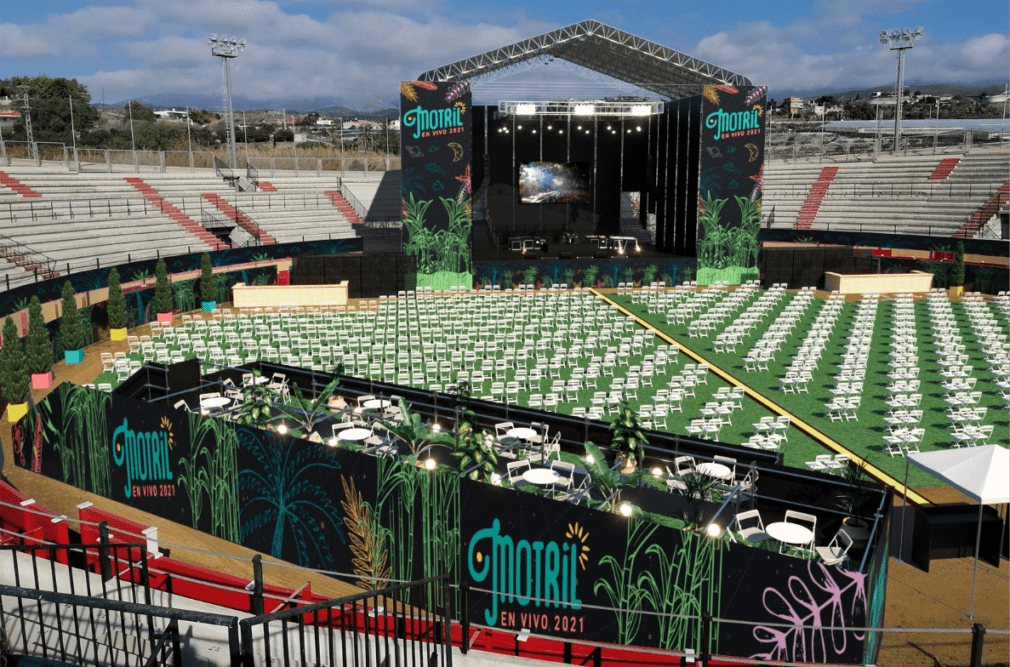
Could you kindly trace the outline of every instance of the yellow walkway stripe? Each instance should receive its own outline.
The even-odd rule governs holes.
[[[839,443],[761,394],[683,344],[640,317],[625,308],[594,288],[590,288],[591,292],[618,309],[625,315],[632,318],[644,327],[652,331],[667,343],[676,345],[689,357],[697,363],[704,363],[708,365],[711,372],[730,385],[743,388],[746,394],[770,411],[780,416],[788,416],[791,424],[826,448],[837,454],[848,454],[853,462],[864,467],[867,474],[895,490],[897,494],[907,493],[908,500],[919,505],[929,504],[928,500],[910,488],[906,488],[903,483],[846,448]]]

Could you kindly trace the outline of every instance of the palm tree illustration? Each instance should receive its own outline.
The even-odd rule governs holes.
[[[342,545],[347,543],[339,510],[323,480],[334,479],[341,467],[328,451],[309,442],[277,435],[270,431],[254,433],[251,429],[243,428],[239,431],[240,449],[255,457],[258,463],[256,467],[244,467],[239,474],[239,489],[246,494],[240,516],[243,543],[262,529],[273,527],[270,555],[281,559],[285,541],[294,539],[298,564],[331,567],[335,565],[325,529],[327,524],[335,531]]]

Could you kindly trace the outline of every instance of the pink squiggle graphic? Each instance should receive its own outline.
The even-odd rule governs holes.
[[[766,588],[763,594],[764,610],[781,621],[798,625],[823,626],[817,629],[804,629],[755,626],[753,636],[760,644],[770,644],[768,652],[749,656],[755,659],[813,662],[827,662],[845,653],[849,635],[855,640],[863,640],[866,633],[846,630],[846,618],[866,609],[865,574],[827,567],[820,563],[809,562],[807,568],[808,580],[804,581],[800,576],[789,576],[787,587],[791,600],[773,587]]]

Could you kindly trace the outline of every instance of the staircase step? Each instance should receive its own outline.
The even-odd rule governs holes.
[[[801,208],[793,227],[795,229],[809,229],[816,216],[830,186],[837,174],[839,167],[826,167],[821,170],[819,177],[812,186]]]
[[[153,204],[168,217],[177,223],[184,229],[212,248],[216,248],[220,243],[219,239],[202,227],[164,198],[160,196],[154,188],[138,177],[125,177],[124,180],[142,193],[145,199]]]
[[[933,173],[929,176],[928,180],[945,180],[948,178],[960,161],[960,158],[948,158],[943,160],[942,160]]]
[[[19,194],[26,198],[41,198],[42,195],[20,181],[4,172],[0,171],[0,183],[10,188]]]
[[[261,180],[257,182],[258,187],[262,192],[266,192],[271,193],[278,192],[278,189],[270,182]]]

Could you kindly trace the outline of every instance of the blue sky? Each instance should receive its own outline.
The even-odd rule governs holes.
[[[165,93],[219,97],[221,71],[206,42],[210,32],[247,38],[249,45],[232,68],[235,94],[251,101],[317,98],[340,99],[361,105],[390,103],[397,98],[398,80],[412,78],[427,69],[589,18],[594,19],[748,76],[754,83],[769,85],[772,97],[892,84],[895,58],[876,38],[880,30],[922,26],[926,34],[907,57],[906,78],[910,83],[1006,83],[1010,77],[1010,9],[1005,1],[901,0],[817,0],[810,2],[723,0],[659,0],[522,0],[507,2],[380,0],[38,0],[0,4],[0,77],[43,74],[76,78],[88,85],[94,99],[110,102]]]

